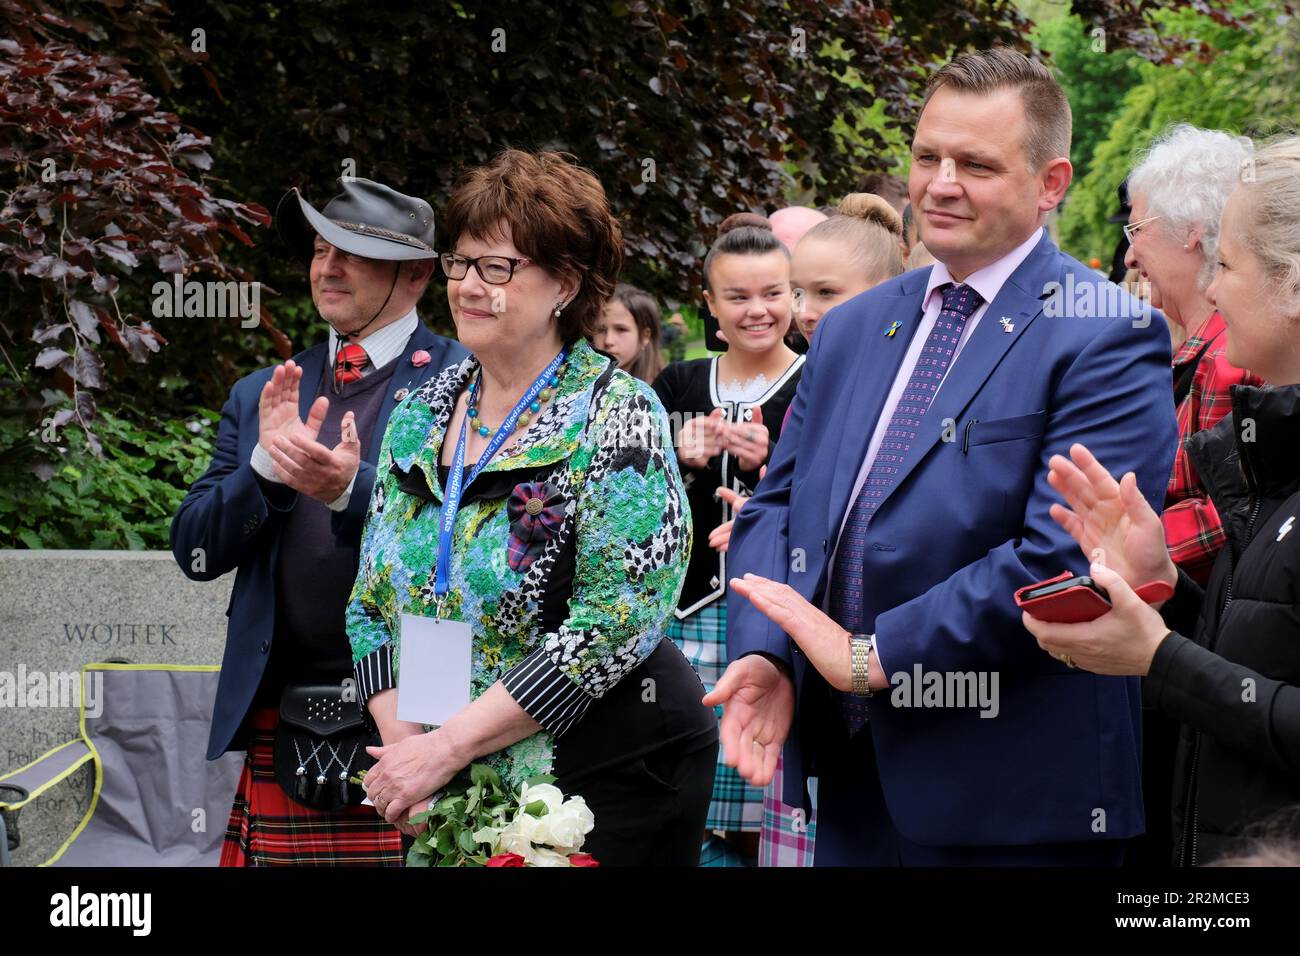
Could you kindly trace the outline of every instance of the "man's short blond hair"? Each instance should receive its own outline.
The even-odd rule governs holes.
[[[1011,48],[996,47],[989,50],[961,54],[933,74],[927,83],[923,108],[938,89],[949,88],[962,92],[987,95],[1002,89],[1019,90],[1026,117],[1025,153],[1031,168],[1037,171],[1053,158],[1070,156],[1072,114],[1066,95],[1050,71],[1042,64]]]

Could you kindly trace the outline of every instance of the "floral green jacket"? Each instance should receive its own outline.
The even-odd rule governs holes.
[[[570,350],[554,398],[530,427],[489,464],[464,494],[454,528],[450,588],[442,616],[469,623],[473,632],[471,698],[476,698],[499,680],[544,730],[484,760],[515,785],[535,774],[551,772],[555,743],[587,715],[588,709],[657,649],[679,596],[691,547],[691,517],[671,448],[666,415],[654,392],[581,341]],[[472,356],[416,389],[393,413],[382,443],[373,494],[363,534],[358,574],[347,611],[347,626],[362,705],[374,692],[394,686],[400,667],[400,614],[433,615],[443,479],[438,468],[449,417],[478,363]]]

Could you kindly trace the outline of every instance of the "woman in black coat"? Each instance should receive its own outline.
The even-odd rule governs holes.
[[[1070,507],[1052,506],[1053,517],[1072,534],[1092,563],[1091,576],[1108,593],[1113,609],[1089,623],[1053,624],[1025,615],[1025,624],[1043,649],[1067,663],[1101,674],[1144,675],[1143,700],[1181,722],[1173,792],[1174,863],[1191,867],[1243,849],[1243,835],[1282,808],[1300,803],[1300,528],[1300,292],[1300,136],[1263,147],[1255,156],[1255,178],[1238,186],[1224,210],[1219,247],[1219,271],[1207,294],[1225,318],[1229,362],[1256,370],[1273,388],[1233,386],[1231,415],[1189,440],[1189,451],[1229,536],[1204,590],[1169,561],[1160,521],[1127,474],[1118,484],[1081,444],[1070,448],[1073,463],[1058,455],[1050,461],[1049,480]],[[1176,586],[1174,596],[1158,612],[1135,595],[1134,589],[1153,580]]]

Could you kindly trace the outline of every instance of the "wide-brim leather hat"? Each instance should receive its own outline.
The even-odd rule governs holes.
[[[275,219],[280,236],[299,258],[311,260],[317,234],[342,251],[370,259],[396,261],[436,258],[438,254],[434,248],[434,214],[430,204],[421,199],[400,193],[380,183],[358,177],[343,177],[339,180],[342,191],[318,211],[303,198],[296,187],[290,190],[278,202]]]

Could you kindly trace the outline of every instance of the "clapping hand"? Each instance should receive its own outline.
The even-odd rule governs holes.
[[[326,504],[333,502],[348,488],[359,468],[360,448],[353,412],[346,412],[340,424],[341,440],[332,450],[316,441],[329,408],[328,398],[320,395],[311,407],[305,424],[299,416],[299,390],[303,369],[291,360],[274,369],[271,379],[264,385],[259,402],[259,444],[271,455],[277,476],[289,487]]]
[[[763,424],[761,407],[755,405],[752,409],[752,420],[748,422],[723,423],[722,434],[722,445],[735,456],[742,470],[751,471],[757,468],[767,460],[769,449],[769,434]]]
[[[792,681],[775,663],[759,654],[750,654],[732,662],[714,688],[702,699],[705,706],[723,706],[720,731],[725,763],[756,787],[766,787],[774,775],[781,749],[792,724],[794,708],[794,690]]]
[[[694,417],[682,428],[678,441],[678,458],[680,463],[688,467],[700,469],[707,467],[709,460],[726,451],[734,456],[742,470],[751,471],[762,465],[767,459],[769,451],[769,433],[762,423],[761,408],[755,406],[752,410],[753,419],[748,422],[727,422],[723,408],[715,408],[708,416]]]
[[[1134,589],[1154,581],[1163,581],[1173,587],[1177,582],[1177,571],[1168,554],[1161,522],[1138,489],[1135,475],[1130,471],[1117,483],[1084,445],[1075,443],[1070,449],[1071,460],[1056,454],[1049,461],[1048,482],[1064,499],[1068,507],[1053,503],[1050,516],[1076,541],[1091,564],[1101,564],[1114,570]]]
[[[707,416],[692,417],[681,430],[678,441],[678,460],[684,466],[697,469],[706,468],[710,459],[718,455],[723,447],[723,434],[727,424],[723,419],[724,411],[720,408],[716,408]]]
[[[1024,612],[1021,620],[1045,651],[1062,661],[1100,675],[1147,675],[1156,650],[1168,632],[1158,612],[1135,594],[1134,589],[1152,582],[1177,583],[1177,571],[1168,554],[1161,522],[1138,489],[1135,475],[1130,471],[1117,483],[1084,445],[1076,444],[1070,448],[1070,460],[1058,455],[1050,458],[1048,481],[1062,496],[1069,507],[1053,504],[1050,514],[1073,538],[1091,561],[1091,578],[1108,593],[1112,609],[1091,622],[1068,624],[1041,621]]]
[[[797,644],[812,665],[834,689],[845,692],[853,690],[851,650],[852,635],[788,584],[779,583],[753,574],[748,574],[730,582],[732,591],[745,598]],[[875,656],[870,658],[869,687],[874,690],[888,687],[888,681]]]

